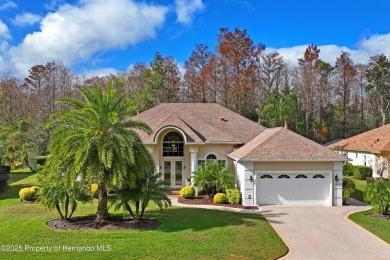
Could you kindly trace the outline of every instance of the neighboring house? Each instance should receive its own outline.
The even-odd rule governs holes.
[[[172,188],[179,188],[191,184],[193,173],[201,163],[211,160],[219,160],[231,169],[235,174],[235,185],[241,189],[244,205],[281,204],[342,205],[342,164],[348,158],[284,128],[274,128],[268,129],[218,104],[203,103],[164,103],[134,116],[132,120],[142,120],[149,124],[152,130],[151,135],[139,132],[143,142],[151,153],[156,163],[156,170],[162,173],[165,180],[170,180]]]
[[[383,174],[383,177],[388,178],[388,162],[390,158],[390,124],[374,129],[352,137],[330,144],[326,146],[350,158],[353,165],[363,165],[371,167],[373,170],[373,177],[375,178],[379,177],[379,174]]]

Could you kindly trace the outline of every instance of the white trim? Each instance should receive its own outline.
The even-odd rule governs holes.
[[[184,143],[187,143],[187,139],[185,134],[184,131],[177,127],[173,126],[166,126],[162,128],[157,131],[153,139],[153,143],[157,144],[157,141],[161,133],[165,130],[169,129],[173,129],[179,132],[182,136],[184,140]]]

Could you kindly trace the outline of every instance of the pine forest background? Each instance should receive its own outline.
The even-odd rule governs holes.
[[[184,76],[180,72],[179,66],[173,57],[165,57],[157,52],[150,63],[137,63],[128,70],[106,77],[84,78],[73,73],[60,61],[51,61],[46,64],[38,64],[29,69],[29,75],[23,80],[10,73],[0,76],[0,151],[3,155],[3,163],[13,163],[18,162],[28,165],[30,157],[47,154],[47,147],[50,131],[44,124],[59,107],[55,101],[65,97],[81,98],[77,90],[79,85],[92,86],[99,83],[105,87],[112,77],[118,78],[120,82],[118,89],[127,93],[132,103],[131,109],[135,115],[137,111],[144,111],[162,102],[189,102],[218,103],[242,115],[267,127],[274,127],[287,125],[289,129],[319,143],[324,143],[352,136],[388,123],[389,119],[390,85],[390,60],[384,55],[379,53],[363,64],[354,62],[348,52],[341,52],[334,65],[321,61],[321,50],[315,45],[309,45],[296,65],[289,63],[278,52],[268,52],[263,44],[253,42],[246,30],[221,28],[217,36],[217,44],[214,49],[202,43],[197,44],[184,64]]]

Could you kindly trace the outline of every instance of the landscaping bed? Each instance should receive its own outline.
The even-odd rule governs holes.
[[[210,197],[206,195],[207,196],[198,196],[192,199],[187,199],[180,197],[178,198],[178,202],[181,203],[185,204],[198,205],[204,205],[223,206],[235,208],[248,209],[252,209],[254,210],[259,208],[256,206],[244,206],[240,204],[227,204],[229,203],[223,204],[215,204],[212,197]]]
[[[109,220],[102,222],[97,223],[94,216],[84,216],[82,217],[74,217],[68,220],[60,219],[55,219],[48,222],[47,221],[47,225],[53,228],[59,230],[151,230],[159,227],[161,223],[155,219],[145,219],[139,220],[129,219],[125,219],[121,217],[113,217]]]

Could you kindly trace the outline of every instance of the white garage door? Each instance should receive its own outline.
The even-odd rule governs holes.
[[[287,173],[279,174],[267,173],[265,174],[257,174],[256,179],[256,188],[257,204],[261,205],[268,204],[290,204],[313,205],[330,205],[330,192],[329,192],[331,181],[330,174],[306,173],[297,173],[291,174]]]

